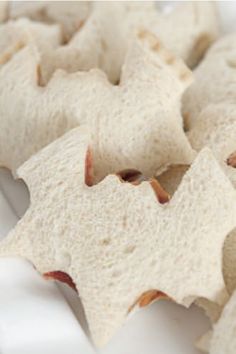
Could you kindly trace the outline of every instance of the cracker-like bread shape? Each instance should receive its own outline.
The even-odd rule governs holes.
[[[75,32],[79,30],[89,15],[91,6],[91,2],[85,1],[27,1],[23,2],[14,2],[10,4],[9,11],[9,17],[15,19],[23,17],[28,17],[35,21],[40,21],[46,23],[54,23],[60,25],[63,33],[64,40],[69,40]]]
[[[226,290],[222,294],[222,304],[225,304],[228,300],[228,294],[232,294],[232,293],[236,288],[236,230],[233,230],[227,237],[224,244],[223,251],[222,268]],[[159,182],[164,189],[172,196],[178,188],[184,175],[190,166],[170,166],[166,171],[157,177]],[[204,298],[198,298],[195,302],[195,304],[204,310],[207,316],[210,320],[212,324],[216,322],[220,317],[223,306],[211,301]],[[202,138],[204,142],[204,137],[210,137],[209,132],[207,128],[204,123],[202,130]],[[219,142],[220,138],[223,134],[224,139],[221,139],[225,141],[225,136],[229,136],[221,127],[222,131],[222,135],[219,130],[219,134],[215,135],[215,140]],[[203,343],[205,343],[205,336],[202,337],[199,340],[196,345],[200,348]],[[209,147],[212,148],[213,153],[217,153],[214,149],[214,144],[212,147],[209,143]],[[201,149],[205,144],[198,145],[198,149]],[[232,131],[232,127],[230,125],[227,132]],[[217,110],[218,117],[220,117],[220,110]],[[220,121],[223,123],[225,117]],[[228,172],[229,177],[232,176]],[[226,174],[228,169],[225,169]],[[197,121],[196,127],[199,123]],[[219,148],[219,154],[221,151]]]
[[[234,185],[236,185],[236,174],[234,169],[227,166],[226,162],[229,156],[236,151],[235,137],[236,129],[236,107],[235,103],[236,85],[235,67],[233,63],[236,62],[236,52],[234,48],[235,34],[225,37],[214,44],[203,61],[194,72],[195,80],[193,84],[185,91],[183,98],[183,114],[185,118],[187,127],[189,130],[188,137],[194,149],[198,151],[207,146],[211,148],[215,155],[222,165]]]
[[[185,118],[186,127],[188,130],[192,129],[202,113],[207,106],[213,104],[234,103],[236,94],[236,52],[235,47],[236,37],[235,33],[222,38],[214,44],[198,67],[194,70],[194,76],[195,80],[185,93],[183,97],[183,114]]]
[[[194,67],[202,57],[206,50],[218,36],[219,30],[219,24],[216,7],[213,2],[205,2],[185,2],[176,6],[174,10],[168,14],[160,16],[159,20],[152,24],[152,28],[149,27],[166,45],[170,49],[184,60],[190,67]]]
[[[83,124],[87,124],[93,137],[91,148],[95,159],[95,178],[99,180],[109,173],[128,168],[133,168],[141,171],[148,176],[154,175],[158,169],[162,169],[171,164],[189,164],[195,155],[186,137],[182,127],[182,118],[180,112],[181,94],[191,81],[191,73],[182,61],[170,54],[154,36],[147,32],[141,32],[139,36],[130,49],[123,67],[121,80],[119,85],[115,86],[109,83],[103,72],[97,70],[68,74],[62,71],[58,71],[46,87],[39,87],[40,73],[40,55],[35,48],[25,47],[0,69],[0,124],[2,135],[0,142],[0,163],[14,171],[21,164],[41,148],[74,127]],[[173,57],[174,61],[168,62]]]
[[[44,57],[44,64],[42,68],[42,82],[47,83],[55,70],[59,68],[63,69],[69,72],[74,72],[80,70],[86,70],[97,67],[105,71],[110,81],[114,83],[118,82],[120,77],[120,72],[128,49],[133,40],[134,35],[142,29],[155,33],[174,54],[183,58],[191,67],[198,62],[209,45],[216,39],[218,32],[218,22],[214,4],[211,2],[199,3],[189,2],[176,6],[170,14],[163,14],[159,11],[153,2],[130,3],[124,2],[95,2],[90,5],[89,14],[82,20],[79,18],[83,23],[78,30],[67,44],[59,47],[57,50],[45,50]],[[29,5],[24,5],[30,9],[28,14],[39,20],[39,16],[33,16],[32,5],[40,15],[43,7],[43,16],[48,15],[48,7],[47,2],[41,2],[41,4]],[[77,13],[81,12],[74,10],[72,18],[72,22]],[[70,4],[63,5],[63,1],[60,6],[63,10],[64,5],[70,9]],[[20,15],[24,14],[24,9],[20,12],[21,6],[18,6]],[[51,13],[53,14],[54,8],[57,10],[57,6],[52,6]],[[57,12],[55,12],[55,20],[57,20]]]
[[[96,344],[100,346],[106,343],[124,321],[128,313],[136,303],[146,304],[164,294],[178,303],[188,306],[199,296],[215,301],[221,301],[221,293],[225,290],[221,267],[221,253],[225,237],[235,227],[236,193],[231,184],[208,149],[203,150],[185,175],[179,187],[170,201],[164,205],[158,201],[160,188],[153,190],[153,181],[147,181],[137,185],[122,182],[116,175],[110,175],[97,185],[88,188],[84,180],[91,182],[91,157],[88,153],[88,144],[92,141],[82,126],[68,133],[36,154],[19,169],[18,175],[25,180],[30,190],[31,204],[29,209],[14,229],[1,243],[0,252],[2,256],[22,256],[31,261],[40,272],[55,275],[57,271],[65,272],[73,279],[83,303],[91,332]]]
[[[222,303],[225,304],[228,300],[228,294],[231,294],[236,288],[236,230],[233,230],[227,237],[225,241],[223,250],[222,269],[225,283],[226,291],[222,295]],[[178,188],[184,175],[189,168],[189,166],[170,166],[166,171],[157,177],[159,182],[164,189],[172,196]],[[210,320],[212,324],[216,322],[219,319],[223,306],[216,303],[208,300],[204,298],[198,298],[195,302],[195,304],[204,310],[207,316]],[[209,135],[207,129],[203,129],[203,134]],[[201,337],[198,344],[203,341],[205,339]]]
[[[203,147],[207,146],[210,148],[235,187],[236,187],[236,171],[234,166],[232,157],[236,150],[236,143],[235,139],[236,131],[236,105],[231,102],[225,102],[218,104],[210,104],[199,114],[198,118],[193,127],[188,133],[189,140],[192,146],[195,150],[200,151]]]
[[[57,25],[49,25],[43,24],[39,22],[34,22],[27,19],[20,19],[15,21],[9,21],[3,24],[0,24],[0,65],[4,64],[11,59],[11,57],[23,47],[30,44],[32,45],[36,45],[40,52],[40,50],[52,49],[56,47],[60,44],[62,39],[60,29]]]
[[[236,38],[235,34],[231,34],[218,41],[209,51],[206,57],[195,72],[195,81],[184,96],[184,113],[187,114],[187,123],[189,128],[188,137],[191,144],[195,150],[200,151],[203,147],[208,146],[212,151],[233,184],[236,188],[236,172],[235,168],[236,144],[235,140],[236,130],[236,106],[235,102],[236,92],[236,78],[235,74],[236,56],[235,46],[234,45]],[[235,259],[236,239],[234,230],[228,237],[225,243],[223,255],[223,271],[227,289],[230,295],[236,286]]]

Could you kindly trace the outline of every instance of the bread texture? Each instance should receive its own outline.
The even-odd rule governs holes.
[[[195,71],[195,81],[185,93],[183,101],[183,111],[186,121],[186,125],[189,130],[187,135],[193,148],[198,151],[207,146],[213,153],[219,162],[222,168],[233,184],[236,188],[235,152],[236,152],[235,136],[236,132],[235,77],[235,69],[234,64],[236,56],[236,52],[234,46],[235,34],[224,37],[214,44],[207,54],[205,58]],[[216,334],[216,328],[220,328],[221,319],[224,313],[224,306],[220,306],[212,303],[204,299],[198,299],[197,304],[205,309],[206,313],[213,323],[213,339],[205,347],[205,352],[216,353],[231,353],[231,346],[229,338],[225,336],[225,341],[222,347],[217,339],[220,335],[222,339],[225,334]],[[223,274],[227,293],[230,295],[236,290],[236,260],[235,256],[236,244],[235,228],[227,237],[224,243],[222,265]],[[199,343],[204,347],[204,338]],[[232,342],[232,353],[236,351]],[[227,296],[223,302],[227,304]]]
[[[183,130],[180,109],[182,93],[190,83],[192,78],[191,73],[180,59],[173,57],[153,35],[147,32],[141,32],[128,52],[122,71],[120,84],[115,86],[110,84],[103,72],[96,70],[71,74],[58,70],[46,87],[40,87],[40,54],[34,46],[25,47],[0,69],[0,124],[2,132],[2,138],[0,142],[0,163],[14,171],[22,163],[41,148],[76,126],[88,124],[92,137],[92,149],[95,161],[94,169],[96,180],[100,180],[109,173],[115,172],[127,168],[133,168],[141,171],[148,176],[153,176],[157,170],[166,168],[168,164],[190,164],[195,155]],[[174,62],[169,62],[170,58],[174,58]]]
[[[155,2],[101,2],[97,3],[75,2],[70,11],[64,15],[64,10],[70,8],[66,2],[44,2],[25,3],[23,7],[18,5],[13,17],[27,15],[34,19],[61,23],[66,33],[66,38],[70,37],[72,31],[74,34],[67,44],[59,47],[55,50],[46,48],[44,55],[44,64],[42,68],[42,79],[45,85],[56,69],[63,69],[70,73],[80,70],[88,70],[96,67],[101,69],[105,72],[112,83],[117,83],[120,78],[121,69],[127,52],[137,32],[141,30],[153,32],[175,55],[180,57],[191,67],[197,64],[208,47],[218,37],[218,21],[215,6],[212,2],[187,2],[175,7],[171,13],[165,14],[158,10]],[[73,27],[73,22],[81,24]],[[72,19],[68,23],[68,18]]]
[[[236,105],[232,103],[223,102],[218,104],[210,104],[199,114],[198,119],[192,129],[188,133],[189,140],[192,146],[195,150],[200,151],[203,147],[208,146],[213,152],[233,184],[236,188],[236,172],[235,167],[230,165],[229,157],[236,151],[236,144],[235,140],[236,128]]]
[[[2,242],[0,248],[1,256],[21,256],[30,260],[41,273],[60,271],[68,273],[74,281],[81,297],[91,332],[95,342],[99,346],[104,345],[122,324],[130,310],[147,292],[157,290],[178,303],[188,306],[198,297],[204,297],[214,301],[220,301],[224,285],[221,267],[221,253],[225,237],[235,226],[236,198],[235,191],[208,148],[200,152],[169,203],[161,204],[158,200],[159,194],[154,192],[151,180],[137,185],[122,182],[118,176],[110,175],[98,184],[90,187],[85,183],[91,175],[91,156],[88,152],[88,146],[92,138],[82,126],[68,133],[36,154],[18,170],[18,176],[24,179],[30,190],[31,204],[29,209],[14,229]]]
[[[83,24],[86,20],[90,12],[91,2],[85,1],[26,1],[22,2],[11,2],[9,9],[9,17],[13,19],[27,17],[35,21],[40,21],[47,24],[56,24],[60,25],[63,33],[63,37],[65,41],[68,41],[76,31],[78,31]]]
[[[194,149],[198,151],[207,146],[212,150],[227,175],[235,187],[236,185],[236,173],[234,160],[234,156],[236,149],[235,137],[236,131],[236,112],[235,97],[236,93],[235,78],[236,80],[234,63],[236,59],[236,52],[234,46],[236,37],[234,33],[221,39],[211,48],[206,57],[196,71],[196,80],[186,93],[184,109],[188,112],[190,130],[188,133],[189,140]],[[236,284],[234,252],[236,241],[234,230],[228,237],[225,243],[223,257],[223,271],[227,289],[230,294],[234,291]],[[206,82],[212,82],[212,84],[206,86]]]
[[[229,296],[236,288],[236,229],[229,233],[229,234],[225,240],[223,249],[222,268],[224,278],[225,286],[225,292],[222,292],[222,298],[221,305],[211,301],[204,298],[198,298],[195,302],[195,304],[204,310],[206,315],[210,320],[212,324],[216,323],[220,316],[224,305],[228,300]],[[189,166],[170,166],[167,171],[158,176],[158,180],[164,189],[172,196],[178,188],[181,182],[184,175],[189,168]],[[201,349],[201,348],[205,342],[205,334],[202,339],[202,337],[197,341],[196,346]],[[202,129],[203,135],[210,137],[207,129]],[[229,136],[226,132],[222,131],[218,135]],[[211,151],[214,152],[214,144]],[[204,147],[204,144],[200,145]],[[198,122],[196,126],[200,123]],[[229,126],[229,131],[231,130]],[[219,148],[219,152],[221,151]]]
[[[196,80],[184,97],[184,108],[189,120],[189,128],[188,137],[191,144],[195,150],[199,151],[206,146],[210,148],[234,186],[236,188],[236,172],[235,168],[234,157],[236,150],[235,136],[236,132],[236,110],[235,97],[236,93],[235,78],[235,70],[233,63],[236,58],[236,52],[234,48],[235,35],[229,35],[222,39],[214,45],[196,71]],[[227,289],[230,295],[236,286],[235,250],[236,244],[235,229],[228,237],[225,243],[223,255],[223,271]]]
[[[189,106],[188,113],[191,112],[188,117],[192,119],[188,136],[190,142],[193,148],[198,151],[207,146],[211,149],[234,186],[236,188],[236,174],[234,157],[236,150],[235,136],[236,132],[236,110],[235,97],[236,93],[235,78],[235,68],[232,67],[233,58],[236,58],[236,53],[233,44],[235,39],[235,35],[231,35],[222,39],[213,46],[202,63],[197,70],[196,80],[185,96],[186,101]],[[223,255],[223,272],[227,290],[230,294],[235,290],[236,284],[235,252],[236,244],[235,229],[227,238],[224,248]],[[212,82],[212,85],[206,85],[206,82]],[[190,104],[193,109],[190,109]]]
[[[59,27],[56,25],[47,25],[40,23],[34,22],[27,19],[20,19],[15,21],[9,21],[5,23],[0,25],[0,65],[4,64],[11,59],[12,56],[16,53],[22,48],[27,45],[37,45],[38,51],[45,51],[46,48],[51,49],[55,49],[61,42],[61,33]]]
[[[235,69],[236,65],[236,52],[234,44],[236,39],[235,33],[222,38],[221,40],[217,41],[207,53],[204,59],[196,69],[195,68],[194,75],[195,79],[193,83],[186,92],[183,97],[183,112],[185,119],[186,127],[188,130],[192,129],[205,109],[210,105],[215,104],[231,104],[235,103],[236,73]]]
[[[192,68],[201,60],[208,47],[215,41],[219,34],[219,27],[218,16],[215,4],[212,2],[192,2],[188,1],[176,6],[172,12],[163,15],[154,23],[148,29],[153,31],[166,45],[170,49],[179,56]]]
[[[224,305],[228,300],[229,296],[236,288],[236,232],[234,229],[227,237],[224,243],[223,252],[222,265],[222,269],[224,278],[225,286],[225,290],[222,295],[221,305],[211,301],[204,298],[198,298],[195,302],[195,304],[204,310],[206,315],[210,320],[212,324],[216,323],[220,316]],[[179,186],[186,172],[189,168],[189,166],[170,166],[167,171],[166,171],[157,177],[161,185],[171,196],[175,193]],[[196,345],[200,348],[203,341],[205,344],[205,338],[200,338]],[[207,130],[202,130],[206,135],[208,134]]]
[[[227,293],[231,295],[236,288],[236,230],[231,231],[225,241],[223,251],[222,267],[225,284],[226,288],[226,292],[223,300],[222,298],[222,303],[226,303],[228,299]],[[169,169],[157,177],[159,182],[166,191],[172,196],[178,188],[184,175],[190,166],[171,166]],[[198,299],[195,303],[199,306],[204,309],[211,322],[214,323],[217,321],[222,310],[222,306],[220,306],[205,299]]]

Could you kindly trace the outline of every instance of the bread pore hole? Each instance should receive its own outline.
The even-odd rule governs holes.
[[[121,276],[122,274],[123,273],[119,270],[114,270],[112,274],[113,279],[114,278],[117,278]]]
[[[236,151],[232,153],[231,153],[227,159],[226,161],[227,165],[232,167],[235,168],[236,168]]]
[[[101,240],[101,245],[106,246],[107,246],[111,243],[111,239],[110,238],[106,238]]]
[[[134,245],[129,245],[125,247],[124,252],[126,254],[130,254],[134,252],[136,248],[136,246]]]
[[[123,170],[118,172],[117,175],[118,176],[120,177],[122,181],[136,184],[139,183],[144,180],[144,178],[143,174],[139,171],[135,169],[125,169]]]

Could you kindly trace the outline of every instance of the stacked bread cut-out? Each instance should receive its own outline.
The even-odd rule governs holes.
[[[235,353],[236,304],[234,290],[236,286],[236,197],[235,186],[236,148],[235,69],[236,65],[235,34],[222,39],[211,45],[219,35],[217,12],[213,2],[187,2],[177,6],[169,13],[164,13],[155,3],[135,2],[94,3],[88,2],[35,2],[12,4],[2,2],[0,8],[0,164],[10,169],[16,178],[22,178],[29,188],[31,204],[26,213],[0,245],[0,256],[20,256],[28,259],[43,276],[66,282],[78,291],[95,345],[104,346],[123,323],[132,308],[145,306],[161,297],[188,307],[194,302],[205,309],[213,323],[213,329],[199,341],[198,345],[213,353]]]

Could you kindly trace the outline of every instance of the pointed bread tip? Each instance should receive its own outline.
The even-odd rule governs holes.
[[[161,58],[168,66],[172,67],[174,72],[175,72],[179,79],[184,85],[185,86],[187,86],[192,83],[193,79],[192,71],[185,64],[182,59],[176,57],[171,51],[167,49],[159,39],[152,33],[146,30],[142,29],[143,30],[139,30],[137,34],[137,38],[141,41],[147,44],[152,51],[158,53]]]

